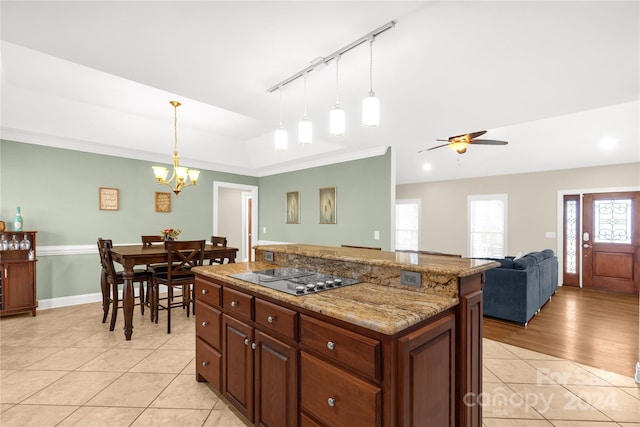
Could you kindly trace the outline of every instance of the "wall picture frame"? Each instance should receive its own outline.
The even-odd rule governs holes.
[[[286,224],[300,224],[300,191],[294,191],[292,192],[286,192]]]
[[[99,187],[99,210],[108,210],[115,211],[119,210],[119,189],[113,188]]]
[[[167,192],[155,192],[155,212],[164,213],[171,213],[171,193]]]
[[[336,187],[329,187],[325,188],[319,188],[319,224],[337,224],[337,199],[336,195],[337,191]]]

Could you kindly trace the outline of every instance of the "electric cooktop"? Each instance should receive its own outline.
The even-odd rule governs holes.
[[[228,275],[231,277],[245,281],[279,291],[298,296],[311,294],[360,283],[359,280],[310,271],[293,268],[276,268],[272,269]]]

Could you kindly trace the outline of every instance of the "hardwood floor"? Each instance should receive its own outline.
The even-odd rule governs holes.
[[[483,334],[486,338],[618,373],[627,376],[633,376],[638,358],[639,301],[637,296],[582,289],[574,287],[563,286],[530,322],[526,328],[510,322],[484,317]]]

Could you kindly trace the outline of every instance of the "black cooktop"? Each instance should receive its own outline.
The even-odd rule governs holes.
[[[293,268],[276,268],[272,269],[234,274],[228,276],[238,279],[293,295],[307,295],[359,283],[359,280],[310,271]]]

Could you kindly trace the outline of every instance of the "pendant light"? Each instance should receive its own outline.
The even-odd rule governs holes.
[[[336,102],[334,108],[330,113],[330,134],[334,136],[344,136],[345,132],[346,117],[345,112],[340,106],[339,99],[339,61],[341,57],[339,54],[336,58]]]
[[[304,73],[304,112],[302,120],[298,123],[298,142],[301,144],[312,144],[312,124],[309,120],[307,114],[307,102],[306,97],[307,81],[307,77],[308,71]]]
[[[370,41],[370,91],[367,97],[362,101],[362,125],[368,127],[376,127],[379,125],[380,107],[380,102],[373,90],[372,76],[373,64],[373,44],[375,37],[371,36]]]
[[[280,85],[279,89],[280,103],[280,121],[278,129],[275,132],[274,136],[275,150],[278,151],[286,151],[288,147],[288,139],[287,132],[284,128],[282,118],[283,114],[282,107],[282,88]]]

